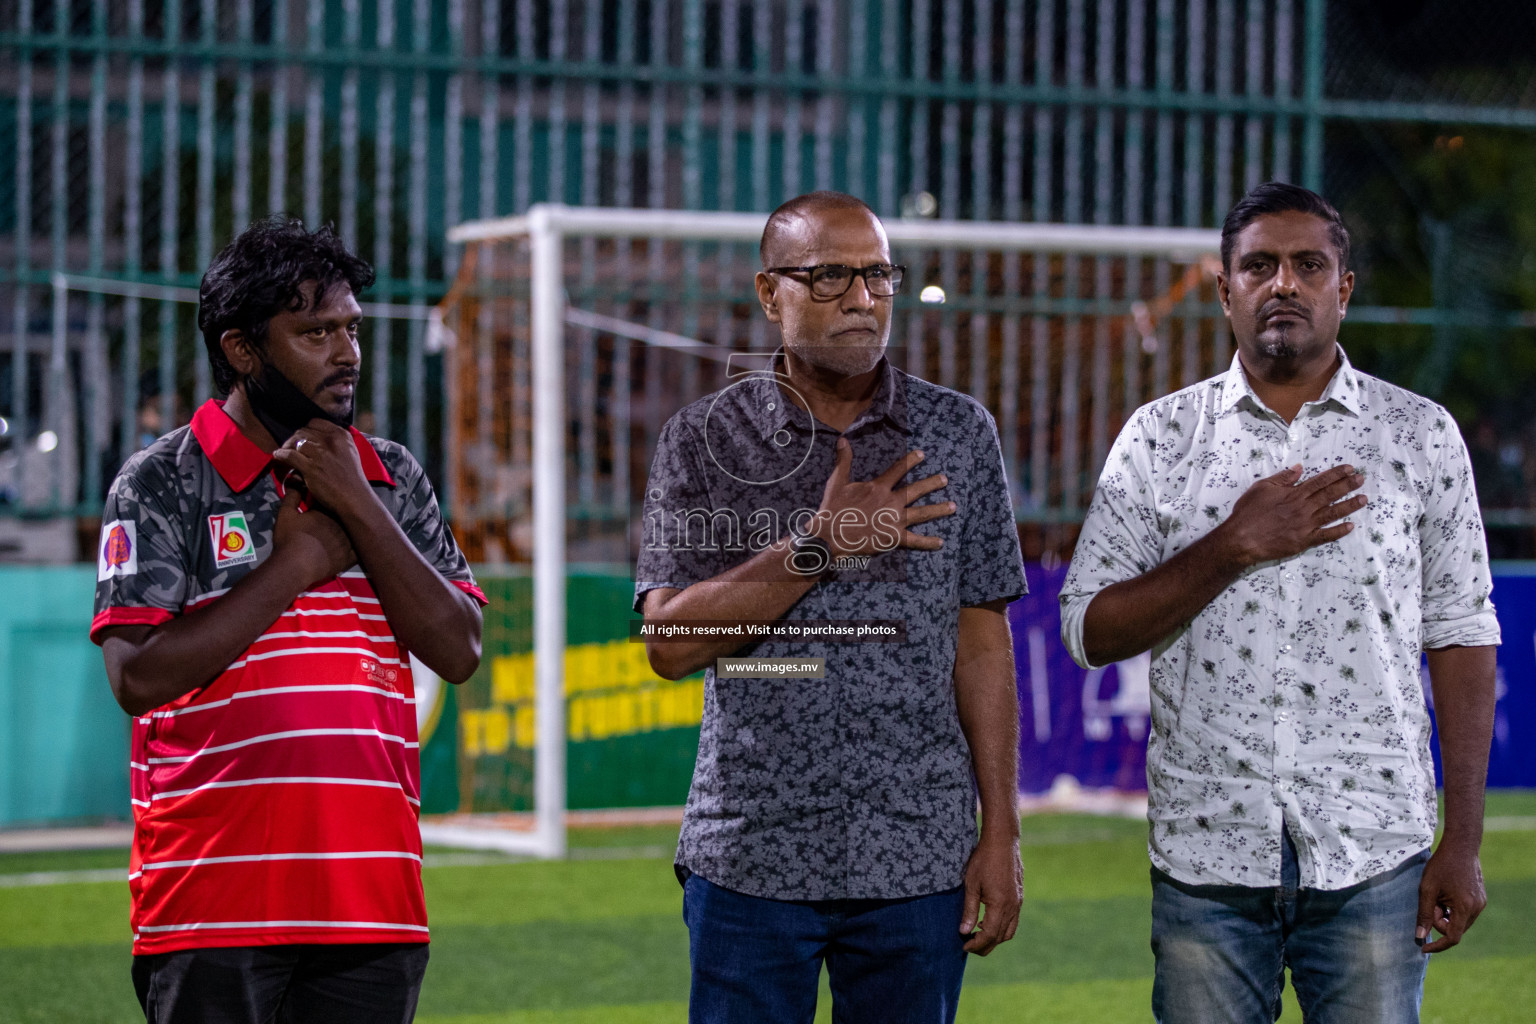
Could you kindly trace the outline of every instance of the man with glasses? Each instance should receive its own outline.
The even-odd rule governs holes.
[[[892,264],[883,226],[864,202],[840,193],[817,192],[789,201],[772,214],[763,234],[756,296],[784,343],[768,364],[676,413],[661,432],[647,492],[634,600],[644,615],[650,664],[669,679],[705,670],[705,706],[699,753],[677,852],[692,962],[691,1020],[775,1022],[811,1020],[823,962],[839,1021],[953,1021],[967,951],[984,955],[1014,934],[1022,895],[1016,807],[1017,705],[1006,605],[1026,588],[995,425],[979,402],[896,370],[885,357],[891,311],[905,268]]]

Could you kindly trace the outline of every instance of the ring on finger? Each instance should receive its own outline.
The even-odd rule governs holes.
[[[295,446],[296,450],[301,449],[305,444],[309,443],[310,439],[301,437],[297,442]]]

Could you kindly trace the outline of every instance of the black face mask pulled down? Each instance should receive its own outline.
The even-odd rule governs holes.
[[[317,418],[328,420],[344,428],[351,427],[356,404],[350,405],[344,414],[335,415],[327,412],[306,395],[270,363],[263,363],[259,370],[246,378],[246,396],[257,418],[268,430],[277,444],[281,446],[300,428]]]

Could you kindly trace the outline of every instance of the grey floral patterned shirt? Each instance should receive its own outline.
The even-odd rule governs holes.
[[[1308,477],[1345,462],[1364,472],[1368,506],[1350,517],[1356,528],[1338,541],[1249,569],[1186,626],[1152,650],[1152,728],[1147,760],[1151,859],[1156,867],[1187,884],[1279,885],[1282,827],[1296,841],[1303,887],[1340,890],[1390,869],[1431,844],[1437,817],[1429,722],[1420,675],[1420,651],[1452,645],[1479,646],[1499,643],[1484,534],[1466,449],[1451,415],[1429,400],[1355,370],[1344,360],[1320,400],[1305,405],[1290,425],[1257,399],[1236,357],[1226,373],[1151,403],[1131,417],[1110,453],[1061,594],[1063,638],[1078,663],[1087,665],[1082,642],[1085,610],[1100,589],[1140,575],[1201,538],[1228,516],[1237,498],[1255,481],[1299,462]]]
[[[730,890],[776,899],[897,898],[943,891],[959,885],[976,838],[976,800],[970,754],[956,711],[953,677],[960,609],[1025,593],[1023,567],[995,426],[983,406],[968,397],[905,374],[885,364],[873,404],[848,429],[854,480],[872,479],[911,449],[927,454],[906,480],[946,473],[948,485],[919,500],[919,505],[954,500],[958,512],[914,528],[945,539],[940,551],[894,550],[831,571],[786,613],[783,620],[888,620],[905,624],[904,642],[763,641],[735,656],[825,658],[824,679],[720,679],[708,668],[700,746],[677,852],[678,865]],[[837,433],[788,400],[774,373],[753,374],[680,410],[662,430],[649,482],[636,573],[636,609],[652,588],[686,588],[736,566],[783,536],[796,517],[815,513],[833,467]]]

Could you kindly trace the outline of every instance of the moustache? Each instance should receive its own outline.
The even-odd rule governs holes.
[[[1290,314],[1295,315],[1305,320],[1310,320],[1310,312],[1306,308],[1288,304],[1278,304],[1271,307],[1264,307],[1260,312],[1261,319],[1268,319],[1280,314]]]
[[[317,389],[317,393],[335,385],[344,384],[356,385],[360,379],[360,372],[353,370],[336,372],[324,379]]]

